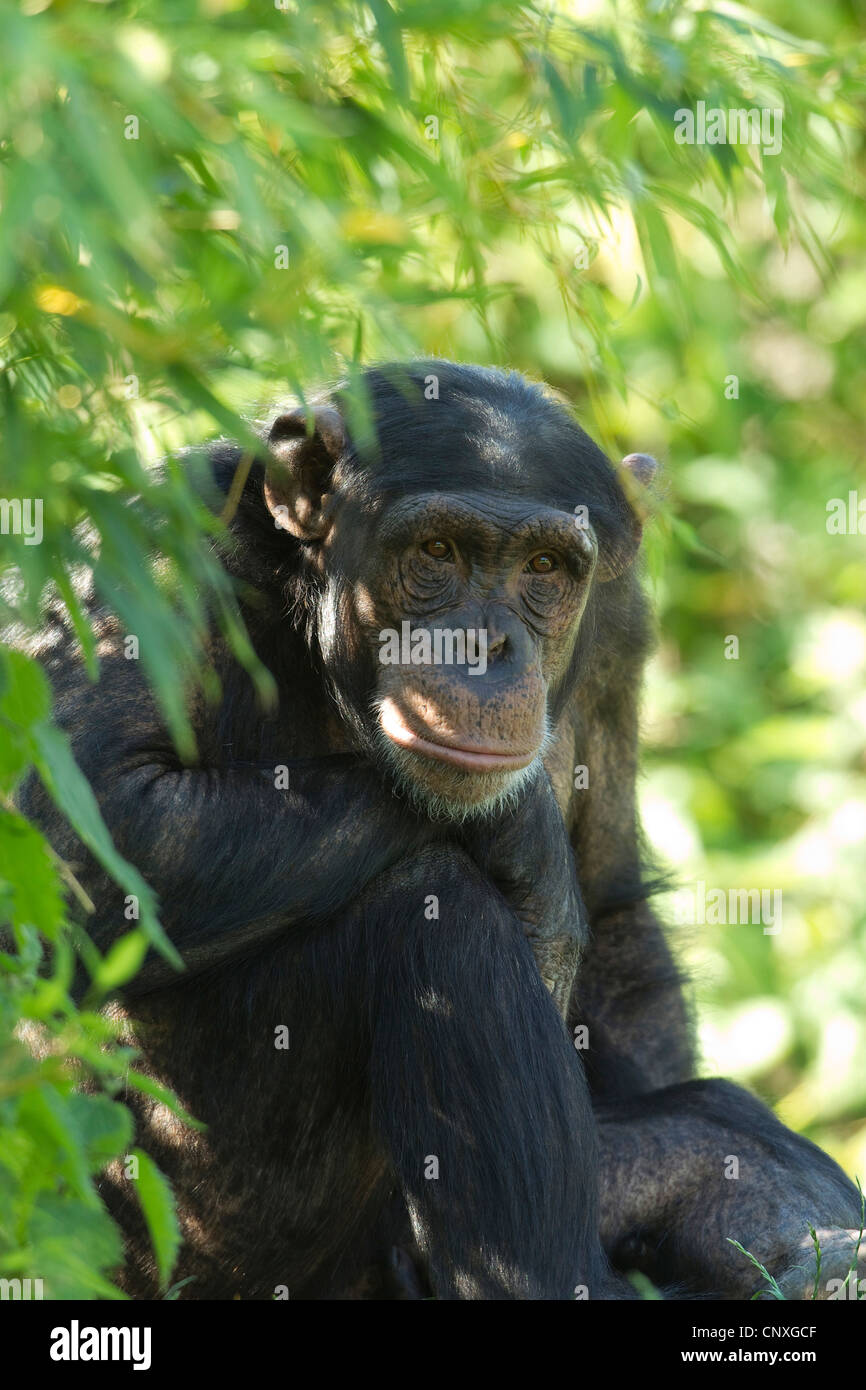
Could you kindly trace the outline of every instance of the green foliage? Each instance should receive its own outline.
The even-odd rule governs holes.
[[[140,1149],[132,1151],[138,1162],[138,1191],[141,1204],[150,1231],[162,1284],[166,1284],[171,1273],[180,1243],[180,1239],[171,1190],[166,1180],[148,1155]]]
[[[759,1299],[768,1294],[773,1300],[784,1301],[785,1297],[777,1281],[767,1270],[761,1262],[738,1242],[729,1238],[729,1243],[741,1253],[759,1272],[767,1288],[762,1288],[752,1296],[753,1301]]]
[[[95,586],[132,636],[180,750],[193,753],[184,697],[190,681],[207,681],[205,598],[263,687],[210,545],[215,528],[175,465],[147,467],[170,450],[222,429],[245,441],[256,409],[375,359],[423,352],[516,366],[561,388],[608,450],[654,449],[671,462],[647,557],[665,633],[650,689],[647,823],[656,844],[683,875],[721,883],[779,883],[786,892],[786,926],[778,937],[730,927],[684,944],[696,963],[719,1068],[750,1076],[843,1158],[866,1162],[863,1004],[866,933],[860,868],[866,781],[863,539],[826,533],[825,502],[863,483],[864,367],[858,341],[866,314],[862,180],[863,51],[849,0],[698,7],[665,1],[508,4],[503,0],[279,0],[159,0],[149,5],[23,0],[0,11],[0,201],[0,399],[3,415],[2,497],[42,500],[42,544],[0,534],[0,624],[32,632],[49,591],[65,600],[93,675],[99,650],[77,596],[76,574],[96,538]],[[168,954],[152,893],[117,855],[48,706],[47,689],[34,662],[8,651],[0,659],[0,913],[15,946],[0,957],[0,1271],[45,1278],[47,1296],[102,1297],[119,1249],[92,1179],[131,1139],[125,1110],[112,1098],[126,1082],[154,1094],[98,1004],[136,971],[148,940]],[[141,901],[141,919],[103,959],[70,924],[89,909],[72,872],[14,809],[15,789],[31,767],[108,871]],[[726,108],[783,109],[783,147],[677,144],[674,114],[699,102]],[[163,1180],[143,1163],[138,1188],[166,1282],[178,1241]],[[755,1029],[738,1065],[742,999],[757,994],[779,1038],[774,1052]],[[69,1002],[75,945],[93,979],[86,1009]],[[739,662],[721,656],[727,634],[741,638]]]
[[[124,888],[139,898],[139,927],[123,936],[102,960],[89,942],[84,949],[98,998],[136,973],[149,940],[170,959],[179,960],[158,923],[154,896],[137,872],[116,853],[90,788],[71,757],[66,737],[49,721],[50,695],[42,669],[16,650],[0,653],[0,913],[16,949],[0,952],[0,1278],[41,1279],[46,1296],[56,1298],[120,1298],[104,1275],[120,1258],[120,1240],[91,1180],[111,1160],[124,1153],[133,1134],[130,1112],[112,1098],[134,1053],[116,1043],[114,1027],[101,1014],[74,1007],[69,997],[74,961],[63,888],[84,897],[70,870],[55,856],[41,834],[13,809],[12,794],[24,770],[31,764],[89,848]],[[160,1176],[148,1159],[140,1174],[139,1196],[166,1280],[177,1244],[176,1222]],[[104,1086],[105,1093],[85,1094],[72,1089],[79,1081]],[[54,944],[47,962],[40,938]]]
[[[858,1180],[860,1195],[860,1226],[850,1252],[850,1261],[843,1280],[834,1274],[832,1279],[822,1279],[825,1269],[825,1260],[818,1233],[812,1225],[807,1226],[815,1259],[807,1266],[794,1266],[788,1273],[789,1277],[798,1271],[806,1274],[809,1268],[814,1267],[810,1297],[812,1301],[819,1299],[825,1289],[832,1289],[831,1298],[838,1300],[851,1297],[854,1301],[862,1301],[865,1295],[860,1291],[862,1282],[859,1278],[859,1260],[866,1220],[866,1197]],[[752,1296],[752,1301],[771,1299],[775,1301],[786,1301],[787,1297],[776,1279],[757,1258],[738,1241],[728,1238],[728,1243],[740,1252],[759,1273],[762,1281],[757,1290]]]

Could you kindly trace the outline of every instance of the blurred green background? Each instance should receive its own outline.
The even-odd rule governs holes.
[[[97,584],[142,640],[142,657],[179,741],[185,739],[181,679],[201,666],[200,588],[216,579],[198,543],[203,523],[176,472],[158,487],[138,464],[217,431],[238,434],[259,409],[375,359],[424,353],[516,367],[559,388],[613,458],[638,449],[663,461],[660,506],[645,546],[660,635],[646,690],[643,808],[648,840],[682,886],[782,890],[783,925],[672,925],[672,939],[694,975],[704,1070],[744,1079],[852,1172],[866,1175],[866,366],[866,205],[863,200],[863,11],[853,0],[762,0],[759,5],[563,0],[520,6],[488,0],[374,0],[364,4],[175,0],[146,5],[28,0],[0,7],[0,395],[4,424],[0,493],[44,499],[45,543],[29,548],[2,534],[0,617],[32,630],[50,583],[75,604],[66,576],[82,554],[73,523],[89,515],[103,541]],[[50,1270],[58,1288],[105,1293],[105,1285],[50,1243],[61,1227],[93,1242],[91,1174],[129,1139],[119,1107],[91,1130],[71,1097],[72,1056],[112,1095],[124,1070],[124,1051],[106,1047],[105,1023],[71,1008],[65,956],[47,983],[36,978],[39,933],[64,941],[63,869],[13,812],[14,786],[33,763],[73,819],[98,817],[58,750],[33,668],[0,651],[0,844],[0,909],[15,933],[17,952],[0,958],[0,1267]],[[783,147],[677,144],[674,113],[697,105],[782,110]],[[150,533],[133,528],[123,503],[134,490],[167,526],[174,578],[149,570]],[[157,922],[150,907],[115,957],[97,966],[94,1000],[133,971]],[[144,1204],[167,1272],[175,1236],[156,1176]],[[26,1060],[12,1035],[18,1019],[38,1021],[54,1038],[48,1061]],[[863,505],[862,534],[830,534],[827,504],[854,491]],[[93,1264],[108,1269],[115,1252],[106,1230]]]

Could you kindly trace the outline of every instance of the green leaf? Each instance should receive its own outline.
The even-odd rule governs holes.
[[[97,1199],[93,1206],[70,1200],[68,1194],[47,1191],[40,1194],[30,1222],[31,1268],[38,1269],[45,1282],[45,1296],[52,1299],[91,1298],[121,1300],[126,1296],[106,1279],[104,1272],[120,1265],[123,1253],[120,1235],[102,1203]]]
[[[58,807],[74,826],[83,842],[118,883],[139,899],[141,929],[155,948],[170,962],[182,968],[181,958],[157,921],[156,896],[134,867],[124,860],[115,849],[90,786],[74,760],[67,736],[53,725],[42,724],[33,732],[37,750],[36,764],[46,788]]]
[[[31,925],[50,939],[54,940],[64,919],[64,901],[57,874],[45,838],[18,813],[0,810],[0,878],[8,883],[7,909],[12,925],[18,928]]]
[[[126,1076],[126,1083],[131,1087],[157,1100],[163,1104],[186,1124],[199,1131],[205,1131],[206,1125],[189,1114],[170,1090],[146,1074],[138,1071],[132,1066]]]
[[[399,20],[388,0],[369,0],[370,7],[375,17],[380,41],[387,57],[397,96],[404,102],[409,99],[410,83]]]
[[[136,1181],[141,1206],[146,1219],[157,1261],[161,1287],[167,1286],[180,1246],[180,1234],[176,1216],[174,1202],[169,1184],[151,1159],[143,1150],[135,1149],[131,1151],[138,1160],[139,1169]]]
[[[132,1137],[133,1125],[131,1114],[125,1107],[103,1095],[92,1095],[73,1093],[67,1099],[67,1113],[76,1129],[80,1145],[83,1149],[91,1172],[96,1174],[112,1159],[125,1152]]]
[[[18,651],[0,648],[0,673],[2,677],[2,689],[0,693],[0,789],[11,791],[31,761],[30,731],[35,724],[46,718],[50,710],[50,691],[44,675],[38,664]]]
[[[134,976],[141,965],[147,951],[148,941],[144,932],[134,930],[125,934],[113,943],[97,968],[93,977],[92,985],[97,994],[109,994]]]

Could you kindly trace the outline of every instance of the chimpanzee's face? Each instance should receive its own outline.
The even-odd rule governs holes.
[[[570,666],[597,556],[597,543],[591,527],[578,525],[574,516],[548,506],[487,491],[411,495],[381,508],[363,542],[341,545],[341,535],[359,532],[335,510],[331,541],[321,552],[325,567],[339,570],[342,617],[353,625],[370,660],[363,663],[374,683],[364,721],[375,747],[426,810],[459,818],[483,812],[507,799],[535,769],[549,732],[549,693]]]
[[[435,361],[367,372],[376,440],[361,453],[348,433],[340,402],[281,414],[271,425],[264,501],[280,526],[302,542],[301,565],[311,580],[302,604],[313,615],[317,644],[344,719],[370,756],[384,760],[428,811],[458,818],[483,813],[507,800],[535,770],[549,732],[551,706],[558,708],[570,688],[581,625],[595,585],[618,576],[634,559],[641,525],[611,464],[556,400],[519,377]],[[629,455],[623,469],[643,488],[656,466],[646,455]],[[433,399],[424,388],[432,380],[441,388]]]

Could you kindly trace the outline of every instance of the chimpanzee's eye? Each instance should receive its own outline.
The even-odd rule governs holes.
[[[433,539],[427,541],[422,544],[422,548],[426,554],[437,560],[453,560],[453,554],[451,544],[440,539]]]
[[[558,563],[556,557],[550,553],[546,552],[540,552],[532,557],[527,563],[525,567],[526,571],[538,574],[548,574],[554,571],[558,568]]]

